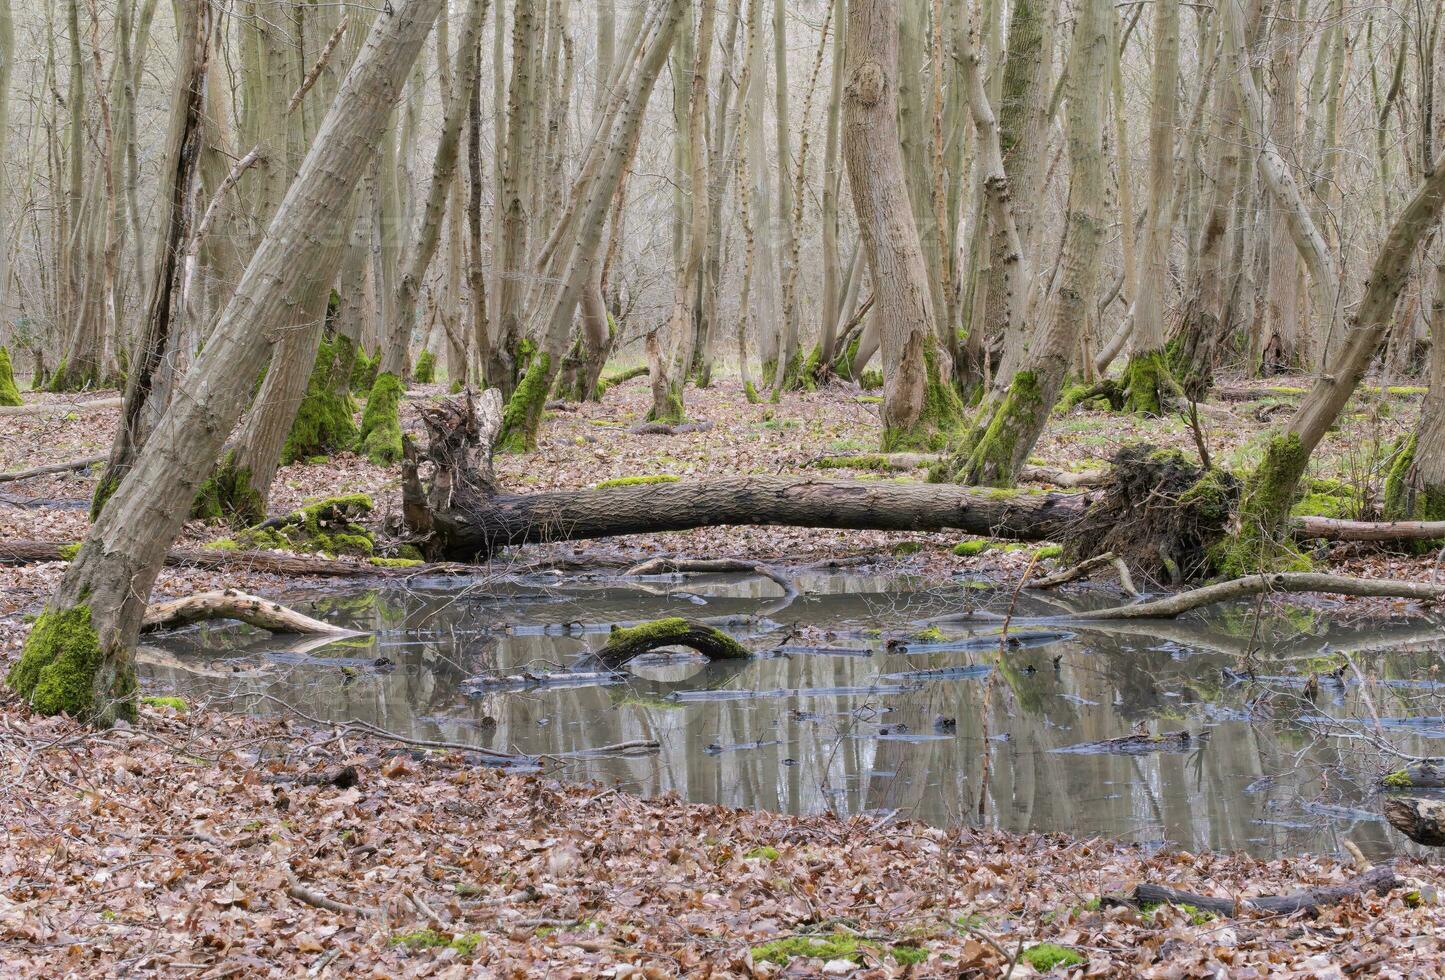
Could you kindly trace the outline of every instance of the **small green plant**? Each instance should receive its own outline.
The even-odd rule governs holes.
[[[912,634],[910,638],[915,642],[930,643],[939,643],[946,642],[947,638],[938,627],[929,627]]]
[[[395,934],[389,938],[388,945],[401,946],[414,950],[448,948],[455,950],[461,956],[470,957],[475,953],[481,939],[479,933],[463,933],[450,936],[431,928]]]
[[[656,484],[678,482],[680,477],[670,474],[653,474],[647,475],[622,477],[605,480],[596,484],[596,489]]]
[[[1382,785],[1391,788],[1410,788],[1414,785],[1408,771],[1402,769],[1388,774],[1381,779]]]
[[[929,952],[921,947],[905,944],[893,946],[890,951],[891,956],[900,965],[913,965],[926,961]]]
[[[874,943],[846,934],[839,933],[825,936],[792,936],[767,942],[752,949],[753,961],[787,965],[794,957],[817,958],[828,960],[849,960],[856,963],[860,961],[865,950],[875,947]]]
[[[187,710],[187,703],[183,698],[176,696],[143,696],[140,701],[146,705],[170,708],[183,712]]]
[[[776,848],[768,845],[763,845],[750,850],[745,854],[745,858],[751,860],[755,859],[769,861],[775,861],[779,858],[779,853]]]
[[[1040,973],[1047,973],[1059,966],[1076,966],[1085,962],[1085,958],[1073,950],[1051,943],[1041,943],[1022,952],[1022,959]]]

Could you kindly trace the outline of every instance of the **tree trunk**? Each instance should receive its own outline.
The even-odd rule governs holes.
[[[1429,386],[1414,432],[1400,443],[1386,483],[1384,515],[1387,520],[1411,520],[1434,521],[1445,520],[1445,255],[1435,265],[1435,288],[1430,320]]]
[[[187,516],[191,499],[215,461],[223,441],[244,408],[293,295],[310,281],[330,281],[340,263],[347,205],[358,176],[356,165],[381,135],[400,86],[441,7],[441,0],[393,0],[391,14],[382,13],[329,111],[316,140],[212,335],[184,382],[188,395],[174,402],[89,531],[57,591],[27,639],[21,657],[7,676],[8,684],[42,714],[65,712],[101,725],[135,715],[136,682],[133,652],[146,601],[169,546]]]
[[[1094,311],[1099,262],[1099,246],[1104,230],[1104,164],[1101,140],[1104,78],[1111,45],[1110,10],[1105,0],[1086,0],[1076,20],[1070,61],[1067,133],[1072,174],[1069,193],[1063,280],[1052,316],[1032,340],[1026,359],[1005,388],[994,388],[951,466],[960,482],[1000,486],[1012,484],[1040,435],[1065,380],[1077,343],[1078,332],[1085,329]]]
[[[851,0],[848,11],[843,146],[845,161],[874,287],[875,311],[884,363],[883,448],[889,450],[913,447],[936,448],[937,441],[954,423],[962,409],[949,372],[942,371],[936,348],[935,326],[926,266],[908,193],[898,129],[898,14],[896,0]]]

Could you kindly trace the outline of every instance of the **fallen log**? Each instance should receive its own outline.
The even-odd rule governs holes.
[[[712,421],[704,420],[703,421],[682,423],[644,422],[633,426],[628,430],[633,434],[646,435],[672,435],[708,432],[714,427]]]
[[[809,466],[825,469],[845,469],[879,471],[908,471],[930,467],[944,458],[941,454],[897,452],[849,455],[824,455],[810,461]],[[1046,483],[1068,488],[1094,487],[1102,484],[1108,475],[1103,471],[1085,471],[1075,472],[1053,467],[1026,465],[1020,471],[1020,479],[1029,482]]]
[[[1389,542],[1445,539],[1445,521],[1392,521],[1370,522],[1310,516],[1292,518],[1291,531],[1296,538],[1365,542]]]
[[[1421,762],[1381,776],[1378,782],[1381,786],[1398,789],[1427,788],[1445,788],[1445,768],[1429,762]]]
[[[792,599],[799,593],[793,580],[765,564],[738,559],[700,559],[690,560],[659,557],[631,567],[622,574],[626,577],[668,574],[712,574],[743,573],[767,578],[782,588],[787,598]]]
[[[346,561],[260,550],[228,550],[204,548],[174,548],[167,551],[166,566],[222,570],[241,570],[282,575],[351,578],[409,577],[418,574],[455,573],[462,570],[452,564],[423,564],[401,567],[386,567],[365,562]],[[19,540],[0,540],[0,566],[29,564],[67,560],[76,545],[72,542]]]
[[[105,462],[107,458],[104,454],[66,462],[46,465],[24,470],[5,473],[0,473],[0,483],[21,481],[47,475],[85,469],[93,465]]]
[[[1372,892],[1385,893],[1399,886],[1401,881],[1389,865],[1381,865],[1341,885],[1323,886],[1283,896],[1261,896],[1238,899],[1209,896],[1179,890],[1156,884],[1140,883],[1124,903],[1137,907],[1165,904],[1184,905],[1222,917],[1233,917],[1249,911],[1262,912],[1277,915],[1288,915],[1303,911],[1312,913],[1319,908]]]
[[[1244,597],[1270,593],[1326,593],[1366,597],[1404,598],[1435,602],[1445,597],[1445,585],[1359,578],[1318,573],[1283,572],[1253,575],[1186,591],[1157,600],[1052,618],[1087,621],[1099,621],[1129,619],[1172,618],[1197,608]]]
[[[1062,754],[1112,754],[1141,755],[1159,752],[1184,752],[1189,751],[1208,739],[1209,733],[1206,729],[1195,736],[1185,729],[1156,735],[1137,733],[1094,742],[1080,743],[1053,750]]]
[[[234,590],[229,589],[202,593],[176,600],[152,604],[145,612],[141,629],[147,631],[180,626],[212,619],[234,619],[271,632],[313,635],[360,635],[356,631],[315,619],[272,601]]]
[[[1383,807],[1384,816],[1394,828],[1416,843],[1434,847],[1445,847],[1445,801],[1407,797],[1393,797],[1385,800]]]
[[[597,660],[609,668],[615,668],[646,652],[665,646],[684,646],[702,653],[710,660],[746,659],[752,656],[752,652],[723,631],[707,625],[679,617],[670,617],[631,627],[613,627],[607,644],[594,655]]]
[[[65,401],[39,402],[18,406],[10,406],[0,407],[0,417],[80,414],[121,407],[122,400],[119,396],[80,402]]]

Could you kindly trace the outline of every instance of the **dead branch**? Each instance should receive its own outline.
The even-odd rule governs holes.
[[[1383,542],[1445,539],[1445,521],[1388,521],[1376,522],[1358,521],[1312,516],[1292,518],[1291,527],[1294,537],[1344,541]]]
[[[1224,917],[1236,916],[1249,910],[1279,915],[1287,915],[1302,911],[1313,913],[1318,908],[1371,892],[1385,893],[1399,886],[1400,882],[1391,866],[1380,866],[1343,884],[1316,888],[1289,895],[1256,897],[1236,899],[1202,895],[1178,890],[1160,885],[1146,883],[1138,885],[1124,903],[1138,907],[1157,904],[1189,905],[1196,909]]]
[[[0,483],[26,480],[45,475],[81,470],[106,461],[107,457],[104,454],[66,462],[46,465],[24,470],[5,473],[0,473]]]
[[[1445,596],[1445,585],[1359,578],[1318,573],[1295,572],[1252,575],[1183,592],[1154,601],[1079,613],[1057,618],[1083,620],[1103,620],[1172,618],[1197,608],[1248,596],[1272,593],[1325,593],[1354,596],[1404,598],[1435,602]]]
[[[142,624],[143,631],[181,626],[210,619],[235,619],[271,632],[317,635],[360,635],[355,631],[318,620],[269,600],[228,589],[203,593],[176,600],[154,604],[147,609]]]
[[[665,574],[685,574],[689,573],[708,574],[741,573],[764,577],[779,585],[790,599],[796,597],[798,591],[793,580],[767,565],[736,559],[702,559],[690,560],[666,558],[656,558],[634,566],[623,573],[626,577]]]
[[[1419,798],[1396,797],[1384,800],[1383,811],[1387,820],[1397,830],[1416,843],[1434,847],[1445,847],[1445,801]]]

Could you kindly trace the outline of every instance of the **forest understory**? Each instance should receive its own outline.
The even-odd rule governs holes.
[[[1222,897],[1281,894],[1356,880],[1363,869],[1310,855],[1266,862],[1239,855],[1154,852],[1108,841],[929,827],[894,817],[794,817],[697,805],[565,782],[566,760],[542,760],[542,773],[510,774],[458,750],[419,750],[343,728],[260,719],[159,698],[143,704],[137,722],[102,731],[33,715],[8,691],[0,708],[7,821],[0,926],[9,966],[26,975],[184,970],[197,976],[392,973],[446,976],[718,976],[837,973],[859,976],[1035,975],[1061,966],[1091,975],[1423,976],[1445,969],[1438,869],[1406,858],[1392,867],[1405,885],[1292,916],[1215,917],[1190,906],[1128,904],[1140,882]],[[549,409],[536,453],[496,456],[497,480],[513,490],[581,489],[616,480],[758,474],[921,481],[924,472],[831,471],[821,459],[872,453],[879,424],[874,396],[849,383],[751,405],[733,378],[690,394],[691,415],[713,427],[669,436],[633,433],[650,404],[645,378],[613,388],[602,401]],[[1008,583],[1060,569],[1054,549],[955,534],[723,527],[507,549],[485,571],[556,566],[562,574],[665,558],[734,557],[786,568],[833,561],[941,581],[957,575]],[[1400,387],[1361,394],[1314,457],[1312,506],[1334,516],[1367,517],[1390,465],[1389,447],[1415,424],[1420,392]],[[1080,407],[1055,414],[1032,462],[1042,470],[1082,472],[1104,468],[1120,447],[1140,440],[1194,454],[1196,434],[1183,418],[1145,418]],[[364,492],[376,506],[364,519],[382,553],[401,507],[398,471],[343,453],[323,464],[284,466],[274,483],[271,512],[279,515],[317,498]],[[72,472],[0,485],[0,541],[81,539],[94,479]],[[116,409],[10,416],[0,471],[13,472],[103,451]],[[1232,394],[1199,422],[1208,451],[1225,466],[1249,453],[1252,421],[1297,397],[1289,380],[1223,383]],[[60,561],[0,567],[0,638],[6,670],[66,566]],[[165,569],[152,601],[234,587],[285,601],[327,587],[327,578],[296,578],[238,567]],[[1437,573],[1437,552],[1339,543],[1306,547],[1317,570],[1429,583]],[[1401,600],[1291,596],[1342,619],[1416,610]],[[420,439],[420,409],[446,396],[441,386],[414,386],[402,409],[403,428]],[[177,546],[202,547],[236,532],[192,520]],[[57,395],[26,395],[27,404],[64,403]]]

